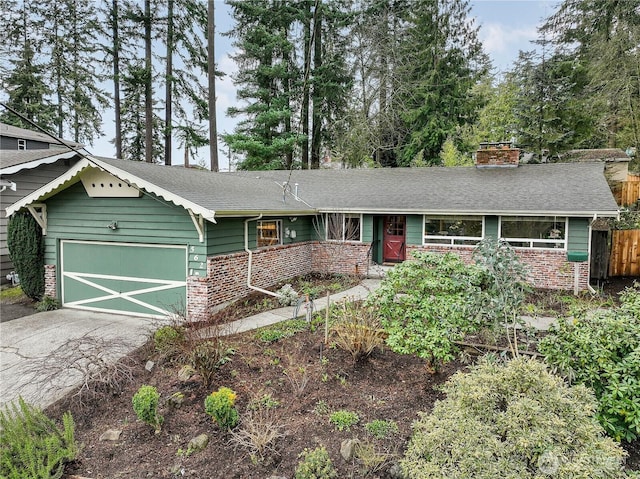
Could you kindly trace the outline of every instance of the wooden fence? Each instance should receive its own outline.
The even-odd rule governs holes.
[[[609,273],[610,276],[640,276],[640,230],[614,230],[612,233],[612,243]]]
[[[618,205],[625,206],[631,205],[640,199],[640,175],[628,175],[626,181],[622,182],[620,187],[614,192],[616,201]]]

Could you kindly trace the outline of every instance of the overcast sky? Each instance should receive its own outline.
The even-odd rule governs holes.
[[[558,2],[554,0],[471,0],[471,13],[480,29],[479,35],[486,52],[490,57],[497,73],[510,69],[520,50],[530,50],[534,47],[531,42],[537,38],[537,28],[545,18],[553,13]],[[237,120],[227,118],[226,110],[236,102],[235,89],[232,83],[232,76],[236,69],[235,63],[229,57],[232,47],[232,39],[220,35],[232,28],[233,24],[230,14],[230,9],[222,0],[216,2],[216,58],[218,70],[226,73],[225,77],[216,82],[218,130],[220,134],[231,132]],[[105,112],[104,129],[106,136],[96,141],[89,149],[94,155],[111,157],[115,156],[115,149],[109,141],[114,136],[112,114]],[[227,152],[220,151],[219,161],[221,172],[228,168]],[[173,152],[174,163],[182,161],[183,152]],[[205,159],[208,155],[208,149],[203,149],[200,156]]]

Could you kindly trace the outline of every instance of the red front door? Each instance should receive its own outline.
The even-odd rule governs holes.
[[[405,260],[405,250],[406,216],[385,216],[384,221],[383,254],[383,262],[400,262]]]

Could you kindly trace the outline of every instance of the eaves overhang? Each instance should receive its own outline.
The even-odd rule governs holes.
[[[386,208],[344,208],[340,207],[326,208],[318,208],[318,213],[347,213],[351,214],[396,215],[449,215],[472,216],[555,216],[578,217],[593,218],[594,216],[601,217],[618,217],[619,210],[541,210],[537,211],[527,210],[489,210],[475,211],[456,209],[444,209],[402,208],[395,208],[390,206]]]
[[[78,182],[83,171],[88,168],[98,168],[114,176],[136,188],[144,192],[152,193],[183,208],[191,213],[202,216],[205,220],[215,223],[215,211],[206,208],[145,180],[114,166],[101,161],[93,157],[87,156],[72,167],[68,171],[12,205],[6,208],[6,213],[8,217],[31,204],[40,202],[52,196]]]
[[[88,153],[84,150],[71,150],[45,157],[10,166],[0,169],[0,175],[11,175],[27,169],[31,169],[36,168],[42,165],[51,164],[63,159],[71,159],[79,155],[84,156]]]

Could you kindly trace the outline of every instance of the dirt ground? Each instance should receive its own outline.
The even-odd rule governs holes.
[[[158,365],[149,373],[143,366],[153,356],[147,348],[135,354],[135,380],[121,394],[88,401],[81,407],[67,400],[51,407],[47,413],[58,416],[65,410],[70,409],[76,422],[76,437],[83,446],[79,458],[67,468],[67,472],[90,478],[148,477],[159,478],[179,477],[202,478],[265,478],[271,476],[293,477],[300,453],[306,448],[326,447],[340,477],[389,477],[387,471],[401,452],[410,435],[417,411],[430,411],[435,400],[443,396],[436,388],[453,372],[463,366],[459,363],[451,363],[437,376],[428,375],[423,360],[378,349],[366,362],[354,363],[350,355],[338,349],[321,350],[323,331],[307,331],[273,343],[265,343],[252,332],[228,340],[227,345],[236,350],[231,362],[222,367],[209,388],[204,388],[199,380],[179,381],[178,366]],[[231,387],[237,394],[237,405],[241,420],[239,428],[250,427],[256,408],[266,412],[274,424],[269,428],[282,435],[262,457],[235,443],[233,434],[221,431],[204,412],[204,396],[222,386]],[[155,434],[152,428],[136,420],[130,400],[141,384],[154,385],[165,399],[177,392],[185,394],[184,402],[178,409],[167,405],[160,408],[165,421],[159,434]],[[340,454],[341,441],[355,437],[374,446],[382,464],[370,467],[370,476],[363,475],[365,466],[358,461],[345,461]],[[377,419],[397,422],[398,432],[385,439],[375,439],[366,433],[365,424]],[[330,413],[345,409],[358,415],[360,421],[348,431],[338,431],[329,420]],[[210,436],[209,445],[202,451],[186,455],[189,440],[203,432]],[[108,429],[122,430],[118,441],[100,441],[100,436]]]
[[[411,426],[419,411],[428,412],[442,395],[438,388],[453,372],[467,368],[459,361],[448,364],[438,375],[430,375],[421,359],[393,353],[385,349],[377,349],[368,360],[357,363],[345,352],[334,347],[324,348],[324,328],[317,327],[274,342],[266,342],[255,331],[224,339],[225,346],[234,350],[231,361],[220,368],[209,387],[204,387],[198,375],[185,381],[178,378],[181,361],[171,363],[161,358],[150,343],[125,359],[132,366],[133,381],[125,385],[119,394],[84,395],[81,403],[69,396],[46,410],[50,416],[58,418],[69,409],[76,423],[76,438],[81,445],[81,451],[76,461],[68,465],[66,473],[86,478],[167,478],[178,477],[201,478],[292,478],[302,450],[325,446],[340,478],[354,477],[389,478],[411,434]],[[221,431],[204,411],[204,397],[222,386],[231,387],[237,394],[237,407],[242,421],[234,433]],[[132,397],[142,384],[154,385],[162,395],[160,411],[165,420],[159,435],[136,418],[132,405]],[[247,438],[238,433],[266,422],[270,425],[262,430],[276,433],[278,438],[260,453],[247,447]],[[339,451],[343,440],[358,438],[370,451],[365,460],[344,460]],[[373,420],[395,421],[399,430],[382,439],[373,438],[365,426]],[[340,410],[355,412],[360,420],[348,430],[339,431],[329,420],[330,414]],[[223,313],[216,318],[222,322],[253,311],[263,299],[257,297],[243,303],[234,314]],[[630,454],[628,465],[635,469],[640,468],[640,441],[624,445]],[[210,437],[205,450],[191,453],[187,446],[191,439],[204,433]],[[101,435],[111,428],[122,432],[117,440],[101,440]],[[170,397],[177,392],[184,394],[184,401],[178,406],[171,405]],[[627,281],[617,281],[609,290],[613,294],[631,283]],[[156,362],[150,372],[145,368],[149,360]],[[256,432],[252,438],[255,443],[261,441]]]

